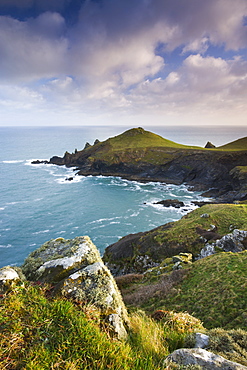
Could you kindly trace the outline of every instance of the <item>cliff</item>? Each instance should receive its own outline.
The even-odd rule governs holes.
[[[220,201],[231,202],[235,200],[243,200],[247,198],[246,177],[243,182],[243,175],[244,169],[247,165],[247,137],[218,148],[211,149],[182,145],[165,139],[160,136],[140,128],[135,128],[127,131],[122,134],[102,142],[96,140],[94,145],[87,144],[83,150],[72,153],[66,152],[63,157],[54,156],[50,160],[44,162],[59,165],[64,165],[68,167],[76,167],[79,175],[109,175],[118,176],[132,180],[145,181],[159,181],[169,183],[180,184],[185,183],[191,186],[196,190],[202,191],[211,190],[207,195],[215,197]],[[40,163],[38,160],[32,163]]]

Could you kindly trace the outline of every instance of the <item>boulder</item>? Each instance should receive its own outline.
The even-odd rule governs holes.
[[[174,362],[180,365],[188,366],[189,365],[196,365],[201,366],[202,369],[215,370],[247,370],[247,367],[242,365],[235,362],[229,361],[223,357],[215,354],[204,349],[200,348],[187,349],[183,348],[184,349],[179,349],[175,351],[167,357],[166,361],[167,365]]]
[[[64,296],[74,299],[85,304],[92,304],[101,310],[101,316],[104,320],[104,324],[108,323],[109,324],[108,328],[122,338],[126,336],[126,331],[124,326],[128,321],[127,312],[120,293],[114,280],[110,272],[103,262],[95,262],[95,263],[87,266],[70,275],[70,276],[62,281],[55,289]]]
[[[52,283],[56,283],[67,277],[78,270],[96,262],[102,261],[99,252],[88,236],[81,236],[71,240],[67,240],[63,238],[59,238],[51,240],[45,243],[39,248],[30,254],[25,261],[22,267],[23,272],[27,278],[29,280]]]
[[[215,254],[215,246],[211,244],[206,244],[205,247],[203,247],[198,256],[196,259],[200,259],[210,256],[210,255]]]
[[[18,271],[18,268],[13,268],[9,266],[6,266],[0,269],[0,293],[2,294],[8,290],[9,288],[13,288],[15,284],[19,283],[20,281],[24,280],[24,276],[22,275],[21,271]]]
[[[216,241],[210,244],[208,243],[204,246],[200,252],[200,253],[196,259],[201,259],[216,253],[216,248],[220,248],[222,251],[235,253],[240,252],[247,249],[247,231],[235,229],[233,232],[226,235],[221,238],[217,235],[213,238],[210,239],[217,239]],[[212,232],[207,231],[207,233],[199,233],[206,239],[204,240],[209,240],[206,234],[212,234]]]
[[[216,241],[215,244],[218,248],[220,248],[225,252],[240,252],[246,249],[247,249],[247,231],[235,229],[233,232],[224,236],[219,240]]]
[[[108,269],[104,264],[96,247],[88,236],[81,236],[74,239],[68,240],[61,238],[54,239],[47,242],[38,249],[30,254],[22,267],[24,273],[29,280],[39,281],[43,283],[49,283],[53,284],[53,291],[55,295],[61,295],[75,300],[83,305],[92,304],[99,310],[103,325],[107,327],[111,333],[115,334],[118,338],[122,338],[127,335],[125,327],[128,323],[128,315],[120,293],[113,277]]]

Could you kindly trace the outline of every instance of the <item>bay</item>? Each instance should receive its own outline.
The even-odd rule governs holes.
[[[123,127],[100,127],[0,127],[0,181],[1,187],[0,210],[0,267],[7,265],[20,265],[31,251],[35,249],[48,240],[59,237],[72,238],[81,235],[89,235],[102,254],[107,246],[127,234],[151,229],[165,223],[179,219],[184,214],[194,208],[191,201],[201,199],[200,194],[196,192],[189,192],[185,185],[177,186],[168,184],[152,183],[143,184],[114,177],[84,177],[78,176],[72,181],[65,181],[74,173],[72,169],[50,165],[31,165],[32,159],[48,159],[54,155],[62,156],[66,150],[71,151],[82,149],[87,141],[93,143],[96,138],[102,141],[109,137],[117,135],[129,128]],[[209,139],[216,145],[221,145],[247,135],[246,128],[214,128],[214,133],[207,128],[165,127],[144,127],[171,140],[190,145],[205,145]],[[176,198],[185,202],[184,209],[167,208],[153,203],[166,198]]]

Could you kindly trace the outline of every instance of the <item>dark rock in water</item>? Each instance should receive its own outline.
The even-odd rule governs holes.
[[[205,148],[212,149],[212,148],[216,148],[216,146],[212,144],[212,143],[208,141],[206,145],[205,144]]]
[[[49,164],[49,161],[45,160],[40,160],[42,161],[38,160],[35,160],[30,163],[32,164]]]
[[[74,178],[73,177],[69,177],[69,178],[64,179],[67,181],[73,181]]]
[[[49,163],[57,165],[64,165],[64,159],[60,157],[56,156],[53,156],[50,160],[50,162]]]
[[[184,206],[184,203],[183,202],[176,199],[165,199],[167,200],[163,200],[155,203],[153,204],[159,204],[164,206],[165,207],[172,207],[179,208]]]

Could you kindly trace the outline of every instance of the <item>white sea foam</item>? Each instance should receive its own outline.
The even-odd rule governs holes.
[[[0,248],[6,249],[5,248],[7,249],[8,248],[14,247],[10,244],[6,244],[8,245],[0,245]]]
[[[110,218],[105,218],[99,219],[92,221],[86,223],[86,225],[95,224],[101,223],[107,221],[107,222],[109,221],[113,221],[117,219],[122,219],[122,216],[118,216]]]
[[[50,232],[50,230],[48,229],[44,230],[42,230],[35,232],[31,233],[34,235],[37,235]]]
[[[2,161],[2,163],[9,164],[15,164],[24,162],[24,160],[4,160],[6,161]]]

